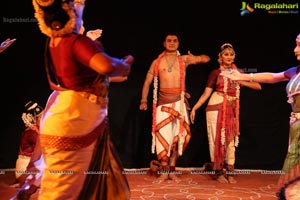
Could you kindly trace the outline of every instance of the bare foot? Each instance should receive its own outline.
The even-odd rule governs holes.
[[[169,174],[169,179],[175,181],[176,181],[176,182],[181,180],[176,174],[172,173]]]
[[[221,183],[228,183],[228,180],[223,176],[225,175],[220,175],[219,177],[218,175],[217,181]]]
[[[168,180],[169,177],[167,173],[163,173],[157,178],[158,182],[160,182]]]
[[[238,182],[233,178],[235,177],[232,176],[228,176],[228,182],[233,184],[236,183]]]

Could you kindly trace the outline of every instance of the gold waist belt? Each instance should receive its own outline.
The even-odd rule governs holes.
[[[226,99],[229,101],[233,101],[239,99],[237,97],[233,96],[226,95]],[[218,95],[223,96],[224,96],[224,93],[218,92],[217,93]]]
[[[102,107],[106,107],[108,103],[108,98],[106,97],[97,96],[97,95],[91,93],[85,92],[78,92],[79,95],[89,100],[90,102],[101,105]]]

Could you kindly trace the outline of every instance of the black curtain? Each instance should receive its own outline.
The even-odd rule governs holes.
[[[151,63],[163,50],[163,36],[166,31],[177,31],[180,35],[180,54],[186,54],[189,50],[194,54],[208,54],[211,58],[211,62],[204,65],[190,66],[187,71],[186,90],[191,94],[190,105],[194,105],[204,90],[207,77],[210,71],[218,66],[217,57],[221,45],[226,42],[232,43],[236,52],[236,65],[248,72],[261,72],[265,71],[278,72],[298,64],[293,51],[295,47],[295,39],[299,32],[300,23],[299,16],[299,8],[295,14],[270,14],[265,10],[256,9],[251,13],[241,16],[242,2],[214,1],[203,1],[199,7],[199,1],[189,0],[184,3],[177,4],[172,1],[163,4],[159,1],[144,2],[140,1],[100,1],[87,1],[84,16],[84,22],[86,30],[103,29],[101,39],[107,53],[120,58],[130,53],[136,58],[128,81],[121,83],[111,83],[109,94],[109,118],[111,129],[111,138],[120,156],[125,168],[133,168],[148,167],[151,160],[156,159],[156,155],[151,153],[151,103],[148,111],[139,111],[139,106],[141,91],[144,79]],[[17,38],[16,42],[6,50],[0,54],[0,64],[3,72],[1,82],[1,111],[2,115],[0,149],[0,169],[7,168],[14,168],[17,157],[21,133],[24,127],[21,117],[23,105],[30,100],[38,101],[42,105],[46,103],[50,91],[44,69],[43,51],[46,38],[40,31],[34,17],[33,7],[30,1],[20,1],[17,5],[23,9],[16,11],[14,1],[5,1],[1,7],[0,36],[1,42],[8,38]],[[241,129],[240,144],[236,151],[236,168],[267,169],[281,169],[285,155],[287,150],[290,106],[286,103],[285,82],[270,85],[264,84],[262,91],[258,91],[242,88],[241,97],[240,125]],[[178,160],[178,166],[187,167],[200,167],[209,160],[206,127],[205,104],[197,112],[195,124],[191,125],[192,137],[189,145],[183,155]],[[247,1],[252,8],[254,1]],[[152,102],[151,93],[147,102]]]

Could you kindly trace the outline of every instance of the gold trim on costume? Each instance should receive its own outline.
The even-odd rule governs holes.
[[[87,99],[91,102],[102,106],[102,107],[106,107],[108,104],[108,99],[107,97],[103,97],[95,95],[91,93],[85,92],[78,92],[79,95]]]
[[[53,148],[63,150],[67,150],[71,151],[72,150],[76,150],[87,147],[88,146],[92,144],[97,139],[100,134],[102,134],[105,129],[107,124],[105,119],[96,129],[89,133],[85,135],[81,136],[72,136],[74,137],[66,136],[58,136],[52,135],[40,134],[40,138],[41,146],[44,148]]]
[[[226,95],[227,100],[229,101],[233,101],[239,99],[237,97],[233,96]],[[223,96],[224,96],[224,94],[220,92],[217,92],[218,95]]]

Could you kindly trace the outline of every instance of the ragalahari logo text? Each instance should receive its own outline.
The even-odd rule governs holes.
[[[271,14],[298,14],[299,12],[299,3],[260,3],[256,2],[251,4],[251,7],[248,2],[242,1],[242,5],[240,14],[243,16],[252,12],[254,12],[254,10],[264,11],[264,13]]]

